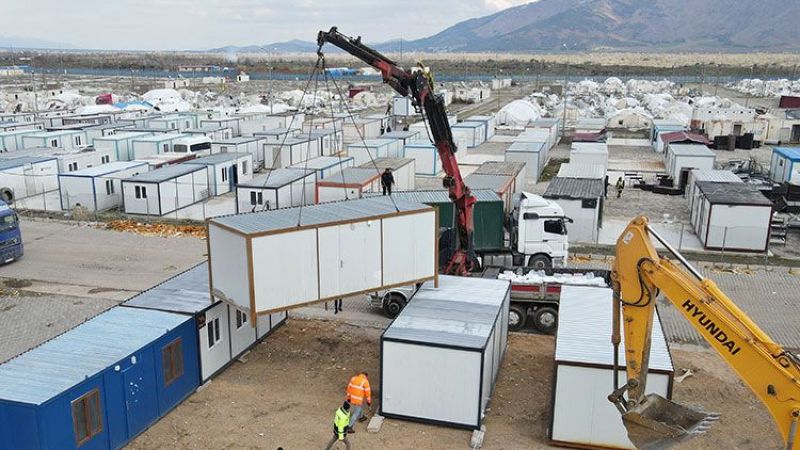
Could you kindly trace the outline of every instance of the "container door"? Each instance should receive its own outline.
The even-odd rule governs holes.
[[[237,183],[238,185],[238,164],[233,164],[235,165],[228,167],[228,171],[229,191],[234,191]]]
[[[123,371],[128,432],[128,436],[132,437],[145,430],[158,416],[155,376],[153,366],[152,349],[130,357],[131,365]]]
[[[795,143],[800,142],[800,125],[793,125],[791,131],[791,142]]]

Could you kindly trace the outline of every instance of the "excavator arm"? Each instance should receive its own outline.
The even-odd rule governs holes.
[[[618,350],[620,342],[619,330],[620,314],[624,335],[625,366],[628,382],[608,396],[620,411],[632,442],[640,449],[664,449],[683,439],[704,432],[717,416],[687,408],[653,394],[645,395],[655,303],[659,291],[725,360],[763,403],[774,419],[789,450],[800,450],[795,438],[800,412],[800,367],[796,358],[768,336],[710,280],[704,277],[650,227],[645,217],[638,217],[630,223],[617,242],[612,278],[615,301],[613,343]],[[655,238],[674,255],[680,265],[657,254],[651,238]]]
[[[435,94],[432,77],[424,66],[416,71],[409,71],[400,67],[393,61],[379,52],[361,43],[360,37],[354,38],[341,34],[335,26],[328,31],[320,31],[317,40],[319,46],[318,55],[323,58],[322,48],[325,43],[332,44],[380,71],[384,82],[390,86],[401,96],[412,98],[412,102],[417,110],[423,112],[445,173],[443,184],[455,206],[458,246],[444,270],[446,274],[467,275],[473,268],[473,229],[473,208],[476,200],[462,178],[456,159],[457,148],[453,140],[444,101],[441,95]]]

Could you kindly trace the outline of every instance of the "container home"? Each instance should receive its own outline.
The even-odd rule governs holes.
[[[222,140],[212,141],[211,154],[232,152],[239,153],[249,153],[252,155],[254,164],[257,166],[263,165],[263,160],[259,160],[260,157],[263,157],[262,146],[264,139],[260,137],[239,137]]]
[[[355,165],[359,166],[372,160],[384,157],[399,157],[402,153],[402,147],[400,142],[394,139],[384,139],[369,139],[349,144],[347,148],[347,155],[354,158]]]
[[[514,178],[510,176],[499,175],[479,174],[472,173],[464,178],[465,183],[472,190],[490,190],[495,193],[503,200],[505,213],[510,213],[513,209],[514,183]]]
[[[338,154],[344,150],[344,134],[341,128],[334,129],[330,128],[316,128],[302,133],[302,135],[315,140],[318,142],[320,147],[319,152],[321,156],[330,156]]]
[[[324,203],[344,200],[361,198],[365,192],[381,192],[380,181],[381,173],[372,168],[367,169],[363,168],[345,168],[345,169],[322,180],[318,180],[316,186],[315,203]]]
[[[231,117],[242,119],[239,122],[239,135],[244,137],[253,136],[254,133],[285,126],[286,122],[285,118],[272,116],[265,114],[240,114]]]
[[[525,163],[514,161],[488,161],[481,164],[473,173],[480,175],[497,175],[510,177],[513,181],[512,189],[514,193],[519,193],[525,191]]]
[[[8,131],[0,132],[0,152],[11,152],[25,148],[22,140],[23,136],[31,135],[40,132],[37,130],[16,130],[12,131]]]
[[[654,148],[656,152],[663,153],[668,145],[673,144],[679,144],[683,143],[690,144],[701,144],[707,146],[714,144],[708,138],[700,134],[686,131],[673,131],[671,132],[664,132],[657,135]]]
[[[768,248],[773,209],[772,204],[756,187],[742,183],[697,182],[698,197],[693,206],[696,224],[695,232],[706,250],[723,250],[750,252],[766,252]]]
[[[58,160],[53,157],[42,157],[24,156],[10,159],[0,159],[0,198],[8,203],[46,193],[58,190]]]
[[[300,137],[301,129],[299,128],[287,128],[283,127],[281,128],[274,128],[254,133],[253,136],[263,138],[268,143],[282,143],[285,139],[295,137]]]
[[[416,178],[415,171],[415,160],[404,158],[377,158],[373,161],[365,163],[360,166],[362,168],[376,170],[382,174],[387,168],[392,171],[395,182],[393,189],[402,190],[414,190],[416,186],[415,182]]]
[[[575,133],[595,133],[600,131],[606,128],[607,123],[606,119],[602,118],[579,118],[576,124],[575,129]]]
[[[116,156],[112,150],[108,149],[96,149],[92,147],[88,147],[81,149],[76,149],[30,148],[18,151],[7,156],[14,157],[22,156],[41,157],[53,157],[57,159],[58,163],[59,173],[66,173],[84,169],[94,167],[111,162],[116,161]]]
[[[228,192],[234,192],[237,184],[249,181],[252,177],[252,173],[253,164],[252,155],[248,153],[232,153],[222,153],[186,161],[184,165],[202,165],[208,168],[208,180],[211,196],[217,196],[222,195]]]
[[[516,142],[511,144],[505,153],[505,161],[510,162],[521,162],[525,164],[525,180],[536,183],[540,175],[546,164],[547,152],[545,142]]]
[[[194,159],[198,156],[193,154],[187,154],[166,153],[164,154],[147,156],[132,161],[145,162],[150,166],[150,170],[154,170],[171,165],[178,164]]]
[[[467,121],[463,122],[459,122],[451,127],[454,138],[457,136],[466,140],[466,146],[469,148],[477,147],[486,141],[486,127],[484,122],[472,122]]]
[[[209,180],[208,171],[206,165],[177,164],[165,167],[122,180],[123,204],[126,213],[156,216],[162,216],[201,202],[209,198]]]
[[[144,162],[121,161],[67,173],[63,173],[58,176],[61,199],[61,210],[70,210],[79,205],[91,211],[101,211],[120,206],[122,202],[122,193],[121,180],[149,171],[149,165]]]
[[[607,171],[609,155],[607,143],[574,142],[576,143],[572,143],[569,162],[581,165],[592,164],[602,165]]]
[[[42,345],[0,365],[0,412],[4,425],[0,430],[0,444],[7,449],[116,449],[122,447],[175,407],[198,387],[198,376],[196,322],[189,316],[160,311],[115,307]]]
[[[489,140],[495,135],[496,121],[496,117],[493,115],[477,115],[466,118],[465,122],[480,122],[484,123],[485,133],[485,140]]]
[[[203,119],[199,121],[199,126],[204,127],[215,127],[228,128],[232,130],[232,136],[241,136],[241,124],[243,119],[239,117],[219,117],[217,118],[213,118]]]
[[[547,130],[550,137],[551,147],[556,145],[560,141],[561,127],[561,120],[558,118],[539,118],[532,122],[531,126],[535,129],[543,129]]]
[[[15,131],[32,130],[37,131],[41,131],[45,130],[45,124],[43,121],[27,122],[22,123],[10,121],[6,121],[0,120],[0,132]]]
[[[555,366],[549,436],[552,445],[578,448],[635,449],[630,441],[617,409],[606,397],[614,390],[614,354],[611,342],[612,322],[612,289],[568,285],[562,287],[556,343]],[[670,400],[672,392],[674,371],[669,350],[658,314],[654,318],[650,351],[650,362],[647,374],[647,393],[655,393]],[[617,371],[620,386],[626,382],[624,351],[620,351],[619,363],[623,370]]]
[[[173,130],[177,132],[196,127],[197,125],[195,116],[187,115],[169,115],[160,117],[149,120],[146,124],[147,127],[168,130]]]
[[[421,134],[419,130],[410,130],[403,131],[405,130],[398,130],[385,133],[381,135],[381,139],[395,139],[400,141],[400,148],[411,142],[419,140],[422,138]]]
[[[148,156],[161,154],[171,152],[175,141],[189,135],[178,133],[162,133],[133,139],[131,148],[132,150],[131,159],[139,159]]]
[[[439,159],[438,151],[432,143],[426,140],[419,140],[406,143],[403,149],[403,158],[415,159],[415,169],[417,175],[424,175],[435,176],[442,171],[441,163]]]
[[[294,208],[290,208],[213,218],[208,221],[208,239],[212,295],[250,313],[251,321],[255,319],[255,314],[263,315],[283,311],[301,306],[395,286],[401,286],[437,279],[436,243],[438,231],[435,210],[428,206],[380,197]]]
[[[112,123],[113,124],[95,125],[84,129],[87,137],[87,142],[93,145],[95,139],[113,135],[120,132],[132,131],[133,126],[124,124]]]
[[[440,276],[437,288],[430,282],[424,284],[381,336],[381,355],[380,412],[381,416],[470,429],[480,429],[507,349],[510,283],[502,280],[449,276]]]
[[[407,117],[416,115],[415,107],[414,108],[410,97],[400,96],[394,96],[392,99],[392,115],[402,117]]]
[[[775,147],[772,154],[770,166],[770,178],[773,182],[780,183],[786,182],[791,184],[800,185],[800,148],[779,147]]]
[[[664,119],[652,119],[649,136],[650,141],[654,146],[660,133],[679,131],[687,131],[687,123],[680,121]]]
[[[698,195],[697,187],[696,183],[701,181],[712,182],[735,183],[743,183],[742,179],[734,173],[728,170],[704,170],[694,169],[689,172],[684,195],[687,200],[690,212],[693,212],[693,207]],[[695,225],[693,219],[691,224]]]
[[[212,300],[209,289],[208,263],[204,262],[138,295],[123,303],[123,307],[162,311],[188,316],[193,319],[198,347],[199,383],[203,384],[221,372],[240,356],[285,323],[287,316],[285,312],[272,315],[260,316],[255,327],[251,325],[246,312],[219,301]]]
[[[288,168],[305,170],[309,169],[317,172],[317,180],[323,180],[336,174],[349,167],[354,167],[354,161],[352,157],[342,156],[322,156],[289,166]]]
[[[207,137],[213,141],[221,141],[229,139],[233,137],[232,130],[228,127],[206,126],[201,126],[182,130],[182,133],[192,136],[203,136]]]
[[[23,148],[42,148],[46,147],[53,148],[76,149],[82,146],[88,145],[85,131],[60,131],[58,132],[41,132],[23,136],[22,140]]]
[[[119,132],[114,134],[102,137],[94,138],[93,145],[96,149],[109,150],[113,151],[115,156],[115,160],[120,161],[130,161],[134,159],[133,144],[134,140],[152,136],[152,133],[140,132]]]
[[[345,119],[343,124],[344,142],[359,142],[363,139],[370,139],[377,138],[381,133],[381,120],[375,119],[370,119],[354,117],[352,118]]]
[[[285,167],[305,161],[320,156],[319,151],[319,147],[318,142],[301,136],[299,137],[288,137],[284,140],[280,142],[264,142],[262,147],[264,167],[273,169]]]
[[[574,222],[567,224],[569,242],[581,242],[586,243],[597,242],[599,231],[602,227],[605,187],[605,178],[588,178],[589,174],[581,178],[575,177],[566,178],[557,176],[553,178],[542,197],[555,201],[564,211],[565,216],[571,218]]]
[[[683,171],[687,171],[693,169],[710,170],[714,169],[715,157],[715,153],[703,145],[697,144],[668,144],[665,156],[665,162],[667,173],[672,177],[677,185],[681,179],[681,175]]]
[[[267,173],[259,175],[246,182],[240,183],[236,186],[236,195],[237,213],[248,212],[254,212],[289,207],[310,205],[315,203],[316,187],[316,171],[299,169],[282,168],[273,170]]]

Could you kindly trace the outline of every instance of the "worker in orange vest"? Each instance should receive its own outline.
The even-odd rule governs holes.
[[[346,390],[346,395],[347,399],[351,404],[352,408],[350,420],[350,426],[351,433],[354,432],[353,428],[356,422],[366,420],[363,414],[364,401],[366,401],[367,406],[371,406],[371,390],[367,372],[362,372],[351,378]]]

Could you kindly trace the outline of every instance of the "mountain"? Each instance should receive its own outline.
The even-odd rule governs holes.
[[[261,45],[237,46],[227,46],[208,50],[208,52],[215,53],[266,53],[274,51],[280,53],[309,53],[317,51],[317,44],[313,42],[298,40],[296,39],[288,41]]]
[[[69,43],[58,42],[27,37],[15,36],[4,36],[0,35],[0,48],[9,49],[11,48],[16,49],[67,49],[72,50],[79,48]]]

